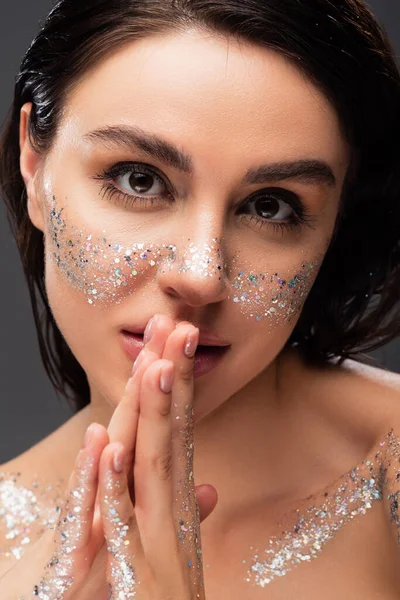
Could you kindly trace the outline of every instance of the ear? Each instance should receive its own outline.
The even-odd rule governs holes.
[[[29,120],[32,108],[32,103],[25,103],[21,109],[20,118],[19,140],[20,148],[20,171],[25,183],[28,198],[27,207],[29,216],[34,226],[44,232],[44,219],[42,203],[38,197],[35,183],[40,173],[39,168],[42,163],[42,156],[35,152],[31,145],[28,134],[28,130]]]

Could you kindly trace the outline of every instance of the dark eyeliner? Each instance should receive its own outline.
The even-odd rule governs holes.
[[[290,216],[287,221],[276,221],[264,218],[251,213],[244,213],[238,214],[240,218],[256,225],[261,229],[265,226],[273,227],[275,232],[279,232],[283,234],[285,230],[290,230],[299,229],[304,225],[314,230],[313,224],[317,218],[311,214],[310,209],[304,204],[297,194],[281,188],[271,188],[267,190],[260,190],[248,198],[240,205],[239,210],[244,208],[249,203],[258,199],[267,198],[273,198],[282,201],[291,207],[294,212]]]
[[[103,182],[101,190],[103,200],[106,196],[108,201],[116,205],[128,208],[138,204],[142,207],[154,206],[171,202],[175,196],[172,186],[156,168],[145,163],[127,161],[118,163],[91,178]],[[309,209],[296,194],[281,188],[269,188],[271,189],[258,191],[241,203],[239,210],[246,206],[250,202],[262,198],[273,198],[278,199],[289,205],[294,211],[287,221],[276,221],[264,218],[251,213],[242,213],[238,215],[241,220],[245,220],[260,229],[267,227],[272,227],[275,233],[282,233],[306,226],[313,229],[312,223],[315,221],[315,217],[311,215]],[[159,196],[144,196],[126,193],[111,182],[114,178],[129,172],[135,172],[148,174],[162,182],[165,186],[167,191],[163,198]]]
[[[118,163],[96,175],[91,179],[103,181],[103,184],[100,193],[103,192],[102,198],[107,197],[107,200],[114,204],[124,207],[129,207],[135,204],[139,204],[144,207],[161,203],[170,202],[173,193],[171,184],[164,179],[155,167],[151,167],[144,163],[127,161]],[[134,172],[148,174],[163,183],[167,191],[164,197],[164,202],[160,196],[144,196],[126,193],[111,182],[114,179],[129,172]],[[118,197],[115,200],[114,196]]]

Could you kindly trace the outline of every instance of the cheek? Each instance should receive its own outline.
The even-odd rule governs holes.
[[[143,249],[125,248],[108,239],[104,233],[98,231],[94,232],[89,231],[85,226],[81,229],[71,224],[68,219],[66,206],[58,207],[54,198],[49,209],[48,226],[48,257],[58,270],[60,274],[71,288],[80,292],[88,305],[101,304],[119,303],[126,292],[124,288],[128,287],[128,280],[133,281],[138,277],[140,269],[139,264],[144,259]]]
[[[194,270],[202,276],[219,276],[224,260],[216,239],[214,249],[191,246],[180,251],[174,244],[155,245],[151,243],[140,243],[125,245],[110,238],[105,232],[101,233],[78,228],[69,224],[65,207],[58,207],[54,198],[49,209],[48,226],[48,248],[47,259],[53,262],[70,287],[81,292],[88,305],[102,305],[119,304],[124,297],[136,291],[144,277],[153,280],[157,271],[167,271],[172,268],[182,271]],[[257,322],[267,319],[274,323],[290,321],[300,310],[315,279],[322,257],[318,256],[310,261],[301,261],[295,256],[288,266],[279,270],[280,260],[273,260],[276,271],[259,271],[252,264],[244,265],[236,255],[226,266],[229,291],[228,298],[241,314]]]
[[[98,306],[90,306],[80,292],[68,285],[53,261],[46,260],[46,289],[49,304],[57,325],[72,353],[86,374],[88,379],[91,390],[99,390],[102,397],[111,407],[116,405],[121,397],[132,367],[131,361],[125,356],[117,343],[117,335],[113,331],[113,323],[119,323],[117,316],[110,307]]]
[[[289,324],[299,313],[307,297],[315,279],[321,263],[322,257],[318,256],[313,261],[296,264],[288,268],[270,272],[261,272],[254,270],[241,270],[231,279],[233,288],[232,301],[238,306],[241,313],[256,323],[267,320],[271,325],[278,326]]]

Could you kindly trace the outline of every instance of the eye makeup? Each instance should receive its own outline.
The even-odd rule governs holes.
[[[246,267],[239,255],[233,256],[228,265],[224,258],[222,240],[215,238],[208,244],[197,245],[188,239],[180,248],[174,242],[158,245],[150,243],[135,243],[131,245],[123,245],[110,240],[103,229],[102,236],[85,232],[67,224],[65,205],[58,209],[54,195],[49,212],[49,225],[52,248],[51,257],[72,288],[82,291],[89,305],[119,304],[127,295],[133,294],[142,277],[154,277],[157,271],[166,272],[175,269],[182,274],[191,272],[202,278],[216,277],[225,279],[228,291],[226,300],[233,303],[243,315],[256,321],[286,322],[301,309],[318,272],[319,261],[301,263],[300,267],[289,276],[277,273],[259,272]]]
[[[92,178],[103,182],[100,194],[109,202],[123,208],[132,208],[135,204],[144,207],[158,207],[172,203],[176,194],[170,182],[165,180],[163,175],[155,167],[139,162],[119,162]],[[268,228],[283,235],[286,231],[295,230],[299,231],[304,226],[312,228],[315,217],[307,206],[296,193],[283,188],[268,188],[254,193],[239,204],[238,213],[241,220],[259,229]],[[113,182],[120,177],[124,179],[130,174],[127,182],[130,186],[132,177],[134,187],[142,187],[143,189],[135,194],[122,191],[123,185],[118,186]],[[149,180],[153,182],[150,189],[155,185],[161,186],[161,191],[155,192],[151,195],[139,195],[147,192]],[[271,219],[270,216],[276,216],[276,204],[278,214],[289,209],[289,213],[284,220]],[[283,207],[279,204],[283,202]]]

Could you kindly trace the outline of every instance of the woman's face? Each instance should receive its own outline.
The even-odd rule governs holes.
[[[197,419],[211,411],[264,371],[282,349],[295,326],[332,236],[341,192],[349,158],[349,149],[341,134],[337,114],[319,90],[282,56],[267,49],[209,34],[190,32],[144,39],[124,46],[88,73],[70,93],[54,145],[42,164],[28,203],[31,220],[45,233],[46,285],[50,305],[61,332],[87,374],[93,396],[115,406],[121,397],[133,361],[122,344],[124,329],[142,333],[150,317],[159,312],[169,315],[174,321],[189,320],[213,343],[212,335],[230,346],[211,371],[196,377],[196,407]]]

